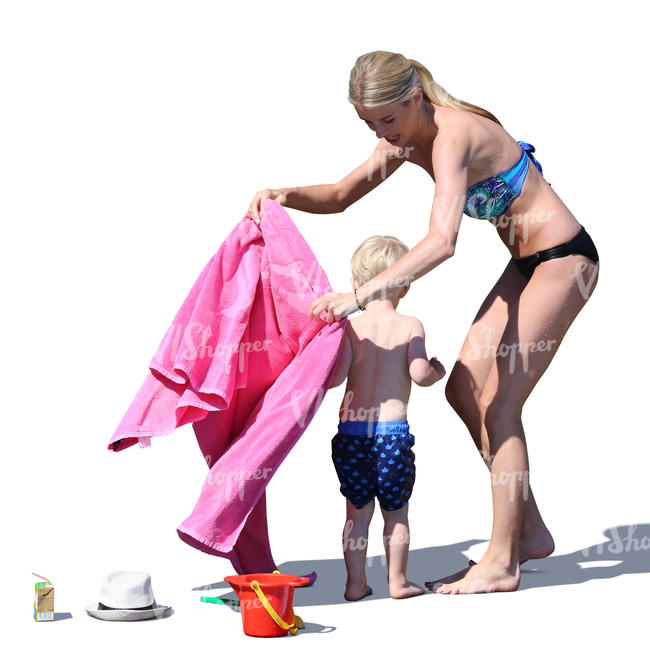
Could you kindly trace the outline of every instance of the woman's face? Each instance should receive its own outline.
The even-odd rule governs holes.
[[[375,107],[354,106],[358,116],[366,123],[368,127],[376,133],[377,137],[386,139],[390,144],[404,146],[410,139],[413,133],[417,111],[419,105],[417,93],[406,106],[403,101],[396,102]]]

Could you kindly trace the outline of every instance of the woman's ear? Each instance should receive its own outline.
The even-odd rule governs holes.
[[[408,292],[410,288],[410,285],[406,285],[408,286],[403,287],[400,297],[400,299],[405,297],[405,296]]]
[[[421,87],[417,86],[412,91],[410,96],[410,100],[414,107],[417,108],[423,99],[423,95]]]
[[[351,276],[350,280],[352,285],[353,289],[358,289],[359,287],[357,282],[354,276]]]

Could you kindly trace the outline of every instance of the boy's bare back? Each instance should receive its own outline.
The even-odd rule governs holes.
[[[412,380],[423,386],[429,386],[444,377],[444,368],[437,362],[430,363],[426,354],[423,325],[417,318],[400,314],[388,305],[348,320],[345,335],[344,345],[331,386],[339,385],[347,377],[347,383],[339,414],[340,420],[365,421],[383,421],[406,420]]]

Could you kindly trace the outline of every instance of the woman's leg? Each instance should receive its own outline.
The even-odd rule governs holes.
[[[350,501],[346,498],[346,522],[342,537],[344,557],[347,573],[346,589],[344,596],[346,600],[358,600],[372,594],[372,590],[367,584],[365,570],[369,525],[373,515],[375,506],[374,497],[370,502],[360,509],[356,509]]]
[[[511,260],[499,279],[484,301],[474,319],[446,385],[445,390],[447,399],[467,427],[488,469],[491,465],[491,453],[484,418],[485,414],[481,408],[480,399],[496,355],[496,351],[510,316],[516,309],[522,292],[528,283]],[[520,541],[520,564],[528,559],[546,557],[554,551],[553,539],[542,519],[531,491],[526,505],[522,535]]]
[[[597,266],[584,256],[571,255],[561,258],[551,259],[539,265],[522,293],[515,309],[509,317],[499,345],[497,357],[491,366],[480,401],[490,445],[493,506],[493,528],[489,546],[480,562],[472,566],[460,580],[433,588],[438,593],[472,593],[515,590],[519,584],[519,540],[529,494],[528,483],[529,467],[521,414],[524,403],[552,360],[567,330],[594,290],[597,282]]]

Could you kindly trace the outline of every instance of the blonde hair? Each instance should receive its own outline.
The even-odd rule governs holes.
[[[498,119],[490,112],[480,107],[456,98],[449,93],[436,82],[427,68],[414,59],[408,59],[401,54],[384,51],[374,51],[359,56],[350,74],[348,101],[355,105],[369,108],[400,101],[409,102],[414,88],[421,87],[424,98],[433,104],[455,108],[481,115],[488,118],[501,125]]]
[[[351,270],[354,277],[360,285],[364,284],[393,264],[409,251],[408,247],[398,239],[392,236],[384,236],[376,235],[368,238],[361,243],[352,256],[351,261]]]

